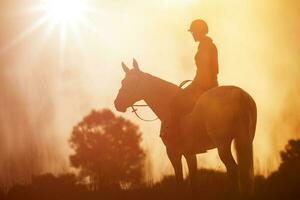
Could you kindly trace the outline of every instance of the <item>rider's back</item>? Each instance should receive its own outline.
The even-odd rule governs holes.
[[[212,41],[212,39],[208,37],[204,38],[199,45],[198,50],[195,56],[195,61],[197,69],[196,75],[194,79],[195,84],[205,88],[209,88],[218,85],[217,77],[218,73],[218,54],[216,46]]]

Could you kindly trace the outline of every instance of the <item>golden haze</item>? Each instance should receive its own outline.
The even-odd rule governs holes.
[[[0,9],[0,24],[2,28],[0,35],[1,92],[0,107],[0,162],[5,164],[0,165],[0,183],[26,182],[32,173],[41,173],[50,171],[56,173],[69,170],[68,158],[70,150],[67,142],[73,126],[92,109],[108,107],[113,109],[113,100],[120,86],[120,82],[124,75],[120,66],[121,61],[131,62],[132,57],[137,58],[143,70],[176,83],[193,78],[195,70],[194,57],[197,47],[187,30],[191,21],[196,18],[203,18],[210,26],[210,36],[214,39],[219,51],[220,72],[219,77],[221,85],[237,85],[248,91],[256,100],[258,107],[258,123],[255,141],[255,171],[267,175],[279,165],[279,152],[291,137],[299,137],[300,132],[299,119],[299,80],[300,51],[299,40],[300,30],[298,23],[300,3],[292,0],[240,1],[236,0],[226,1],[222,0],[180,1],[159,0],[149,1],[88,1],[96,10],[86,16],[88,21],[64,32],[58,27],[49,28],[49,24],[45,23],[33,26],[43,15],[43,13],[32,13],[24,9],[41,1],[35,0],[23,2],[15,0],[4,0]],[[144,139],[143,145],[149,151],[149,169],[146,177],[155,181],[159,180],[163,175],[173,173],[171,166],[166,156],[164,147],[159,137],[159,123],[145,123],[138,120],[129,112],[123,115],[140,125]],[[215,151],[198,156],[200,167],[208,167],[224,170]],[[151,117],[151,112],[147,110],[141,114]]]

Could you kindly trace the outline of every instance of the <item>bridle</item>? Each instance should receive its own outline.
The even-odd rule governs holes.
[[[145,119],[140,116],[137,112],[138,111],[137,108],[134,107],[149,107],[149,105],[147,104],[134,104],[130,106],[132,108],[132,112],[141,120],[147,122],[152,122],[157,120],[160,118],[156,117],[155,119]],[[186,80],[182,82],[179,85],[180,89],[181,88],[189,82],[193,81],[191,80]]]

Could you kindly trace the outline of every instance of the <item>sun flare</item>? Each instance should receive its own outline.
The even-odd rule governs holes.
[[[43,6],[43,10],[44,10],[46,16],[51,23],[58,25],[66,24],[71,23],[76,23],[82,19],[88,10],[88,6],[84,1],[80,0],[47,0]]]
[[[72,34],[76,39],[77,44],[81,43],[81,34],[82,26],[89,30],[96,31],[96,29],[94,25],[89,19],[91,13],[97,13],[98,11],[90,4],[88,0],[40,0],[40,2],[33,5],[30,5],[23,10],[28,14],[41,13],[40,17],[34,21],[25,29],[21,32],[11,41],[5,45],[0,48],[0,55],[8,51],[20,43],[26,38],[30,36],[39,29],[43,26],[47,25],[44,29],[44,36],[43,41],[47,41],[48,37],[55,31],[59,31],[59,40],[60,50],[61,54],[64,50],[65,44],[69,34]]]

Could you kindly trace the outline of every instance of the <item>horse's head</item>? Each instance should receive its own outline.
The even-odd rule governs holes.
[[[138,64],[134,58],[133,63],[133,67],[134,68],[130,69],[123,63],[122,64],[123,71],[125,72],[125,77],[122,81],[122,85],[116,98],[114,102],[115,106],[116,109],[121,112],[125,112],[127,108],[143,98],[141,86],[141,76],[143,72],[140,71]]]

